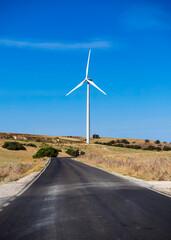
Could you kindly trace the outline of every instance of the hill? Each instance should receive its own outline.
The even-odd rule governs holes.
[[[171,144],[157,141],[140,139],[127,139],[109,138],[91,139],[91,144],[87,145],[84,137],[62,136],[50,136],[26,134],[8,133],[0,133],[0,181],[12,181],[17,179],[32,172],[42,169],[45,165],[47,158],[33,159],[32,157],[41,147],[50,146],[62,150],[58,157],[63,156],[71,157],[66,153],[67,149],[71,148],[77,151],[81,150],[85,152],[85,155],[77,158],[77,160],[89,163],[109,170],[147,180],[164,180],[171,181],[171,151],[163,151],[164,146],[170,148]],[[1,146],[7,141],[16,141],[24,144],[26,150],[16,151],[11,151],[4,148]],[[149,146],[153,146],[156,148],[147,150]],[[140,149],[133,149],[138,145]],[[32,145],[37,147],[37,148],[30,146]],[[146,151],[142,149],[147,149]]]

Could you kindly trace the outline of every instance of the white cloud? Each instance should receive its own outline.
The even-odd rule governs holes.
[[[52,42],[37,42],[21,41],[17,41],[6,39],[0,39],[0,46],[12,47],[25,48],[43,49],[56,50],[64,50],[81,49],[100,48],[108,48],[111,46],[109,42],[105,41],[98,41],[86,42],[70,43]]]

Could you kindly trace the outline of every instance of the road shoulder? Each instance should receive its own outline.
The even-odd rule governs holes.
[[[7,183],[0,183],[0,206],[2,205],[11,198],[22,193],[43,173],[50,163],[51,158],[49,160],[45,166],[41,171],[35,172],[32,173],[16,181],[11,182]]]
[[[116,176],[118,176],[133,182],[143,187],[145,187],[153,191],[155,191],[166,196],[171,197],[171,181],[147,181],[133,177],[126,175],[120,174],[122,173],[117,173],[113,171],[109,171],[103,168],[95,166],[96,165],[91,165],[82,161],[79,161],[81,160],[77,158],[73,158],[71,159],[77,162],[80,162],[86,165],[97,168],[98,169],[102,170]]]

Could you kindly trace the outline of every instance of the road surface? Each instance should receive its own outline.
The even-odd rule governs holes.
[[[22,194],[5,206],[0,213],[0,239],[3,240],[90,240],[135,240],[148,240],[171,239],[171,198],[165,196],[142,187],[135,184],[122,178],[72,160],[69,158],[53,158],[50,164],[41,176]]]

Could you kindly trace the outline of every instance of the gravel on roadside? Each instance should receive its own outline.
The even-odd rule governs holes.
[[[16,195],[27,185],[40,173],[40,171],[38,172],[34,172],[16,181],[11,182],[7,183],[0,183],[0,199],[13,196]]]

